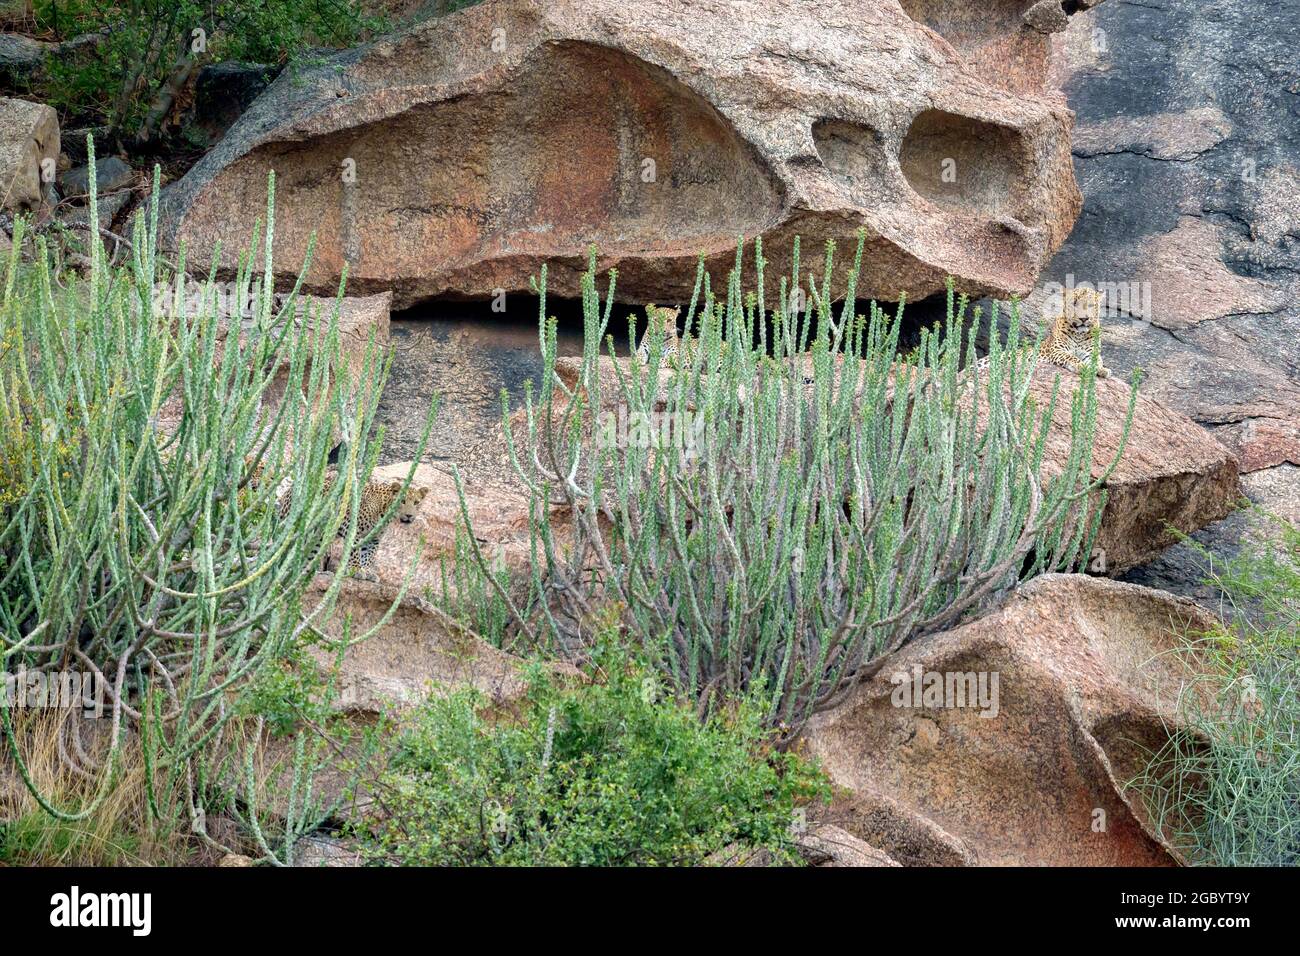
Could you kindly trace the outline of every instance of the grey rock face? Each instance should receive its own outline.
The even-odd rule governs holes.
[[[107,32],[94,32],[71,38],[62,42],[53,42],[38,40],[19,34],[0,33],[0,86],[9,91],[30,89],[33,81],[43,78],[51,61],[67,63],[75,60],[79,55],[89,52],[106,37]]]
[[[193,124],[214,142],[220,139],[270,84],[279,69],[265,65],[228,61],[206,66],[201,69],[195,83],[195,97],[193,111]]]
[[[26,83],[42,68],[48,57],[59,48],[57,44],[39,41],[18,34],[0,34],[0,83],[11,89]]]
[[[108,157],[97,160],[96,167],[96,179],[97,191],[102,194],[123,188],[131,183],[135,171],[126,163],[118,157]],[[63,192],[70,197],[87,196],[89,192],[90,169],[87,165],[68,171],[62,178]]]
[[[1149,309],[1128,307],[1106,317],[1106,362],[1122,374],[1140,365],[1147,373],[1144,391],[1209,428],[1238,456],[1250,497],[1276,511],[1288,511],[1300,497],[1300,361],[1300,54],[1300,7],[1295,3],[1261,4],[1252,0],[1166,0],[1158,4],[1108,3],[1073,18],[1068,32],[1054,37],[1053,74],[1077,114],[1074,163],[1086,206],[1073,232],[1042,276],[1063,285],[1069,277],[1149,295]],[[1180,547],[1133,578],[1204,598],[1191,554]],[[1235,518],[1197,536],[1216,551],[1231,550],[1249,523]]]
[[[46,184],[52,180],[60,146],[60,136],[57,114],[48,106],[19,99],[0,98],[0,210],[29,210],[41,206],[46,192]]]

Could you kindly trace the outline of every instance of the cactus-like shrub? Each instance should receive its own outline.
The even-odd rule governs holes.
[[[1252,509],[1250,531],[1236,554],[1223,558],[1191,538],[1184,541],[1205,570],[1205,582],[1222,595],[1223,628],[1207,633],[1190,633],[1174,653],[1194,676],[1179,692],[1177,726],[1160,748],[1147,750],[1145,765],[1128,785],[1143,797],[1155,829],[1192,864],[1219,866],[1300,866],[1300,527],[1266,511]]]
[[[222,314],[211,277],[191,305],[183,260],[169,266],[156,250],[156,218],[136,217],[129,267],[112,270],[93,240],[88,274],[62,288],[39,239],[34,264],[20,263],[21,222],[6,266],[0,312],[0,457],[6,486],[0,493],[0,654],[5,675],[88,674],[105,707],[101,720],[63,720],[59,752],[88,787],[76,806],[63,806],[39,789],[27,768],[11,700],[0,699],[8,756],[45,811],[65,821],[90,817],[113,790],[124,747],[142,748],[151,813],[208,839],[203,820],[220,790],[234,813],[249,812],[259,848],[274,857],[257,823],[252,795],[228,798],[252,777],[252,748],[270,733],[264,698],[332,610],[345,575],[337,573],[325,597],[305,612],[301,595],[340,536],[343,568],[362,540],[353,506],[379,454],[372,423],[389,360],[372,338],[361,375],[354,381],[340,355],[337,307],[306,309],[297,287],[279,301],[273,294],[274,202],[269,201],[259,266],[257,235],[234,281],[235,301],[252,303],[247,313]],[[287,834],[326,812],[311,792],[309,748],[299,742],[295,765],[285,778],[289,807],[278,814]],[[92,182],[90,235],[99,232]],[[235,740],[253,740],[245,754]]]
[[[755,244],[757,289],[747,295],[741,285],[743,246],[723,294],[716,294],[701,262],[683,337],[669,355],[664,332],[653,322],[641,359],[616,360],[609,330],[616,274],[602,302],[593,255],[582,287],[586,345],[577,375],[557,373],[556,323],[546,318],[545,271],[537,284],[544,372],[538,388],[526,390],[524,412],[505,423],[514,467],[533,497],[535,519],[558,508],[572,516],[572,533],[558,534],[548,521],[533,520],[535,572],[528,602],[496,590],[510,606],[518,633],[581,657],[603,607],[615,606],[625,633],[679,693],[707,712],[717,702],[754,691],[768,695],[771,721],[790,741],[811,714],[840,700],[889,653],[919,635],[952,626],[1033,574],[1077,566],[1088,556],[1104,502],[1103,477],[1092,478],[1096,362],[1084,372],[1072,401],[1072,448],[1059,476],[1042,480],[1044,444],[1056,399],[1036,403],[1030,384],[1037,351],[1022,341],[1017,309],[1005,345],[995,336],[986,362],[963,369],[962,356],[973,354],[977,321],[962,332],[966,301],[949,295],[947,319],[906,362],[898,354],[900,323],[872,304],[869,317],[855,314],[861,243],[837,310],[832,292],[833,250],[828,248],[821,278],[801,283],[796,244],[793,280],[781,279],[777,302],[765,301],[763,250]]]

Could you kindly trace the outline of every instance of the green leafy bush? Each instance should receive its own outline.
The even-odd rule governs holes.
[[[609,638],[596,653],[592,670],[597,682],[571,689],[558,688],[536,669],[530,694],[516,719],[489,720],[480,712],[485,702],[470,690],[423,705],[405,731],[398,757],[381,790],[385,818],[368,837],[375,861],[415,865],[686,865],[706,862],[710,855],[733,844],[770,849],[780,860],[791,860],[789,834],[797,804],[828,795],[824,781],[799,757],[775,752],[759,706],[733,702],[702,722],[694,711],[667,697],[658,679]]]
[[[67,38],[100,33],[96,41],[79,45],[77,52],[54,58],[36,90],[65,115],[76,116],[80,122],[107,126],[109,137],[116,141],[129,137],[139,145],[154,137],[177,101],[205,63],[234,60],[280,66],[308,53],[313,47],[349,47],[384,26],[384,19],[365,14],[358,0],[307,2],[294,0],[53,0],[37,0],[33,8],[35,32]]]
[[[1226,597],[1228,623],[1221,634],[1191,635],[1186,651],[1199,668],[1210,665],[1179,697],[1183,727],[1158,752],[1152,753],[1146,771],[1132,784],[1142,792],[1162,833],[1194,863],[1223,866],[1249,865],[1300,866],[1300,529],[1277,518],[1256,514],[1265,531],[1225,564],[1211,568],[1210,580]],[[1208,564],[1215,559],[1203,546],[1190,544]]]
[[[761,245],[755,243],[756,292],[743,292],[741,248],[725,291],[716,297],[702,261],[686,318],[687,338],[670,360],[659,324],[652,323],[647,362],[619,363],[608,331],[617,274],[611,273],[605,300],[598,294],[594,251],[582,287],[586,341],[580,369],[566,381],[557,373],[556,323],[546,318],[545,270],[539,284],[543,376],[539,393],[526,388],[525,417],[509,452],[537,517],[559,504],[574,516],[575,532],[561,539],[546,521],[533,521],[535,572],[531,595],[522,603],[497,588],[525,639],[582,658],[601,608],[614,606],[625,634],[675,691],[709,709],[713,698],[760,692],[769,702],[768,720],[791,741],[814,711],[834,705],[886,655],[918,635],[954,625],[1030,575],[1078,566],[1089,553],[1104,503],[1105,472],[1092,479],[1096,362],[1086,368],[1071,397],[1070,453],[1055,478],[1040,481],[1045,443],[1058,393],[1041,403],[1029,387],[1038,351],[1021,341],[1017,310],[1005,346],[995,335],[986,364],[963,370],[962,354],[972,355],[979,315],[963,335],[966,301],[949,294],[947,319],[940,331],[926,330],[912,360],[899,361],[900,315],[890,318],[873,304],[870,317],[854,314],[861,239],[837,315],[832,305],[833,247],[828,247],[821,279],[802,283],[796,242],[792,280],[781,279],[776,303],[770,302]],[[475,549],[483,581],[492,582],[484,556]],[[514,434],[503,395],[507,434]]]

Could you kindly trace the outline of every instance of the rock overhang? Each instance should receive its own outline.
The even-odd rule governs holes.
[[[817,252],[827,239],[852,248],[859,228],[868,236],[861,288],[871,297],[916,299],[940,290],[951,273],[965,292],[1003,297],[1028,293],[1043,263],[1067,235],[1081,204],[1070,161],[1071,114],[1055,91],[1013,92],[985,81],[942,36],[918,24],[890,0],[806,4],[736,3],[663,4],[654,15],[605,0],[491,0],[341,55],[301,76],[283,76],[219,145],[164,197],[164,239],[200,250],[222,239],[229,268],[263,206],[267,174],[277,171],[277,260],[287,269],[301,262],[311,233],[319,236],[310,285],[332,288],[347,264],[352,291],[395,290],[397,308],[444,294],[479,296],[524,290],[544,262],[550,262],[552,292],[575,295],[589,245],[598,247],[601,268],[619,268],[619,298],[668,300],[689,297],[699,255],[717,276],[732,265],[738,238],[763,237],[770,276],[786,272],[795,235]]]

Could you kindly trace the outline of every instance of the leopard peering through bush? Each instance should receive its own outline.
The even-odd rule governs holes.
[[[1007,341],[994,336],[987,358],[963,370],[959,357],[974,353],[977,320],[963,337],[967,300],[949,291],[943,328],[924,332],[914,360],[899,361],[900,312],[891,319],[873,303],[868,317],[854,314],[863,242],[862,236],[835,315],[832,299],[833,246],[828,245],[820,279],[808,275],[808,310],[799,314],[801,281],[783,277],[777,286],[770,342],[762,244],[754,242],[755,290],[742,290],[743,243],[723,292],[716,295],[701,260],[685,321],[686,335],[667,360],[665,323],[651,321],[637,361],[619,361],[608,333],[618,275],[611,271],[604,297],[598,292],[594,249],[582,285],[585,344],[577,377],[557,375],[556,321],[546,315],[546,269],[536,281],[543,374],[539,386],[526,383],[521,425],[513,429],[506,395],[501,400],[510,461],[531,498],[533,566],[525,595],[500,583],[469,533],[470,551],[523,641],[580,659],[606,609],[677,694],[706,712],[733,695],[762,694],[783,745],[792,742],[810,715],[838,703],[907,641],[958,623],[1038,572],[1078,568],[1090,552],[1105,501],[1104,483],[1123,453],[1136,398],[1136,381],[1116,457],[1092,476],[1098,354],[1080,366],[1071,403],[1071,450],[1060,475],[1040,480],[1044,442],[1058,397],[1039,408],[1028,389],[1041,350],[1021,342],[1019,308],[1013,305]],[[692,453],[673,442],[610,442],[599,423],[612,409],[645,421],[692,421],[704,439]],[[560,535],[543,516],[555,510],[572,517],[572,530]],[[791,271],[800,276],[798,241]],[[462,518],[471,519],[461,490]]]

